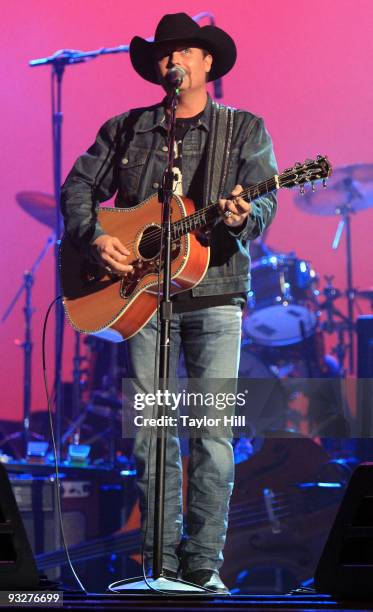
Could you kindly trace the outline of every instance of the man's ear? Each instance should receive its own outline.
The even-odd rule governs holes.
[[[205,70],[207,74],[211,71],[212,64],[213,62],[213,58],[211,54],[207,54],[204,58]]]

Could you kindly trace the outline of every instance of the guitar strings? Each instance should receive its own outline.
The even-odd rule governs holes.
[[[255,193],[257,197],[261,197],[257,192],[262,188],[266,188],[266,194],[261,195],[267,195],[276,189],[276,179],[273,177],[261,182],[254,186],[251,186],[241,191],[237,197],[244,197],[247,195],[251,195],[250,201],[254,200]],[[204,216],[210,211],[217,208],[218,204],[214,203],[206,207],[198,210],[188,216],[174,222],[171,224],[174,228],[179,225],[188,224],[195,221],[202,221]],[[142,241],[142,246],[148,246],[158,244],[160,239],[161,231],[160,229],[154,232],[151,236],[145,237]],[[291,170],[283,172],[279,177],[282,181],[288,177],[297,173],[297,169],[291,169]],[[124,244],[123,246],[131,248],[134,243],[133,241]],[[181,236],[173,239],[173,242],[177,241]],[[271,189],[267,189],[270,185]]]
[[[206,207],[198,210],[188,216],[171,223],[173,228],[180,227],[182,230],[184,224],[188,232],[188,227],[191,223],[205,221],[204,218],[209,212],[215,210],[219,204],[213,203]],[[237,197],[244,197],[247,195],[251,196],[249,202],[250,202],[257,197],[261,197],[258,193],[259,189],[266,188],[266,193],[261,195],[267,195],[276,190],[276,180],[273,176],[271,178],[261,182],[254,186],[249,187],[241,191]],[[143,246],[149,246],[159,244],[161,233],[161,228],[152,234],[151,236],[143,238],[141,242]],[[298,170],[292,169],[284,172],[278,177],[283,181],[287,177],[295,174]],[[128,242],[123,245],[130,248],[133,246],[134,242]],[[180,239],[180,235],[171,240],[174,242]],[[189,231],[193,229],[190,227]]]
[[[204,217],[211,212],[215,211],[219,203],[213,203],[205,207],[198,210],[188,216],[178,220],[172,223],[172,228],[176,229],[193,224],[192,223],[204,221]],[[159,243],[161,233],[161,229],[157,229],[150,237],[144,237],[141,242],[143,246],[148,246]],[[261,186],[265,184],[267,185],[272,182],[275,188],[276,183],[274,179],[269,179],[261,183],[255,187],[248,188],[242,191],[237,197],[243,197],[253,190],[253,195]],[[130,247],[135,243],[133,242],[124,243],[124,247]],[[182,236],[178,236],[172,240],[174,242]],[[268,195],[274,189],[271,189],[266,191]]]
[[[206,222],[205,218],[210,212],[215,211],[218,206],[217,202],[198,210],[188,216],[171,223],[174,230],[182,229],[182,234],[172,239],[173,243],[178,241],[180,237],[189,231],[193,231],[196,227],[192,228],[191,225],[195,223]],[[262,197],[257,192],[262,186],[266,187],[266,195],[276,190],[276,180],[271,178],[255,186],[250,187],[240,192],[237,197],[242,197],[250,193],[250,202],[258,197]],[[149,246],[158,244],[161,236],[161,229],[157,229],[151,236],[143,238],[141,242],[142,246]],[[288,173],[290,175],[295,173],[292,171],[287,173],[283,173],[280,178],[284,178]],[[130,248],[135,242],[130,242],[123,245]],[[273,188],[268,189],[268,186],[272,183]]]

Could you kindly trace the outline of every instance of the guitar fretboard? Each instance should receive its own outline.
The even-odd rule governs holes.
[[[172,236],[174,240],[194,230],[204,227],[215,220],[219,215],[219,207],[217,203],[213,203],[203,208],[184,218],[177,221],[172,224]],[[279,187],[279,178],[277,175],[256,185],[243,190],[239,195],[241,197],[250,202],[264,195],[271,193]]]

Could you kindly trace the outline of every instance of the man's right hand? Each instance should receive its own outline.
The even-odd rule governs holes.
[[[130,252],[121,242],[118,238],[105,234],[103,234],[97,238],[92,244],[93,254],[96,260],[110,273],[122,276],[132,272],[134,266],[126,264]]]

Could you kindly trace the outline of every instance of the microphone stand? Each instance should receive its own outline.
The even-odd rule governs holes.
[[[161,232],[162,230],[160,261],[160,273],[163,268],[163,294],[160,306],[160,334],[159,357],[159,386],[163,397],[169,381],[170,329],[172,314],[172,304],[170,298],[171,268],[171,248],[172,244],[171,225],[171,203],[173,194],[175,142],[176,112],[178,101],[179,89],[174,86],[168,99],[169,105],[167,145],[168,149],[168,162],[162,178],[162,186],[159,199],[162,204],[162,217]],[[160,435],[157,434],[156,457],[154,525],[153,575],[155,580],[162,576],[163,540],[165,481],[165,468],[167,431],[165,427],[161,427]],[[161,422],[165,422],[166,407],[162,402],[158,407],[158,418],[162,418]]]
[[[171,202],[173,197],[175,141],[176,113],[180,83],[172,86],[170,93],[167,98],[168,124],[167,144],[168,148],[168,162],[162,178],[162,185],[159,195],[159,200],[162,206],[160,268],[159,272],[163,271],[163,293],[160,305],[160,329],[158,383],[162,398],[167,389],[169,380],[170,332],[170,326],[172,315],[172,303],[170,299],[172,234],[171,227]],[[121,580],[109,586],[109,590],[116,592],[137,592],[142,591],[183,592],[199,594],[207,592],[203,588],[191,585],[181,580],[167,579],[163,574],[163,548],[166,462],[167,440],[167,427],[161,426],[157,431],[154,509],[153,572],[153,578],[134,582]],[[165,422],[166,406],[161,402],[157,408],[157,419],[161,418],[161,422]]]

